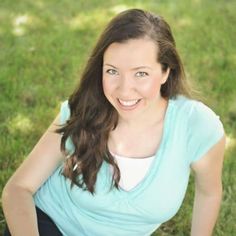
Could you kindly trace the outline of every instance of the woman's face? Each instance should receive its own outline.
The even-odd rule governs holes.
[[[133,39],[127,41],[124,43],[114,43],[110,45],[104,53],[103,64],[103,88],[105,96],[118,112],[119,116],[126,119],[138,115],[147,115],[156,114],[161,99],[163,99],[160,94],[160,88],[163,83],[165,83],[168,77],[169,69],[165,72],[162,71],[161,64],[157,62],[157,52],[158,50],[156,45],[153,41],[146,39]]]

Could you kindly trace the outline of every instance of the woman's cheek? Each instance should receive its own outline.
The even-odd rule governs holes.
[[[116,83],[113,81],[108,80],[110,79],[104,79],[103,82],[103,89],[105,96],[109,96],[110,95],[115,91],[116,87]]]
[[[159,94],[160,94],[160,89],[161,85],[160,85],[159,81],[150,81],[150,83],[148,83],[144,84],[141,88],[140,86],[140,92],[142,91],[143,96],[148,97],[150,98],[155,97]]]

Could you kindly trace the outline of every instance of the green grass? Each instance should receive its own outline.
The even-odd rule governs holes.
[[[27,155],[58,111],[60,102],[67,98],[78,81],[80,73],[99,34],[109,19],[118,11],[133,7],[140,7],[163,15],[171,25],[177,42],[177,46],[183,59],[188,77],[201,91],[207,104],[220,115],[225,127],[229,142],[226,153],[223,173],[224,195],[219,218],[213,235],[236,236],[236,216],[236,163],[234,158],[236,154],[236,85],[235,81],[236,52],[235,45],[236,5],[235,1],[212,0],[184,0],[174,1],[170,0],[148,1],[114,1],[94,0],[90,1],[64,0],[59,1],[53,0],[28,0],[16,1],[2,0],[0,4],[0,134],[0,192],[9,177]],[[177,215],[159,229],[152,235],[176,235],[181,236],[189,235],[193,200],[193,179],[191,175],[190,185],[183,204]],[[2,231],[5,221],[2,213],[0,210],[0,232]]]

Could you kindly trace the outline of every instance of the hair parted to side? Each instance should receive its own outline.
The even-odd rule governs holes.
[[[66,153],[65,143],[68,138],[71,138],[75,148],[74,152],[66,160],[62,174],[71,180],[72,186],[74,184],[94,194],[95,190],[94,186],[96,182],[98,172],[103,162],[104,161],[113,166],[114,170],[111,186],[119,188],[118,184],[120,179],[120,171],[113,157],[108,150],[107,143],[110,131],[116,128],[118,121],[118,113],[108,101],[103,93],[102,78],[103,56],[107,48],[114,42],[123,43],[131,39],[148,38],[152,40],[156,43],[158,49],[157,60],[162,66],[163,71],[170,69],[169,77],[165,83],[161,88],[161,93],[162,97],[169,98],[175,97],[176,95],[181,94],[190,97],[188,86],[186,85],[184,72],[181,60],[176,49],[175,42],[170,28],[167,22],[161,17],[140,9],[129,9],[119,14],[112,19],[103,32],[91,54],[80,79],[80,84],[69,98],[69,107],[71,112],[71,116],[65,125],[55,132],[62,133],[61,146],[62,151]]]

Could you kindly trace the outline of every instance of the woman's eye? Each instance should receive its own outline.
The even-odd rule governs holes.
[[[106,72],[111,75],[117,75],[118,73],[116,70],[112,69],[108,69]]]
[[[143,77],[148,76],[148,73],[144,72],[137,72],[136,75],[138,77]]]

